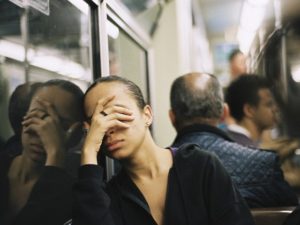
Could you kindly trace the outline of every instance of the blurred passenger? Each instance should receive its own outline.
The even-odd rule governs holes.
[[[244,145],[258,147],[261,141],[263,131],[267,130],[275,126],[277,121],[277,108],[268,84],[265,79],[257,75],[248,74],[238,78],[229,85],[226,92],[226,101],[229,106],[231,116],[235,119],[236,123],[232,124],[227,127],[229,135],[237,142]]]
[[[20,154],[22,150],[21,136],[22,130],[22,124],[23,118],[28,110],[32,95],[32,94],[38,87],[42,83],[25,83],[16,87],[11,96],[9,102],[8,109],[8,113],[9,121],[14,132],[14,135],[7,140],[3,148],[3,150],[7,152],[10,156],[15,156]]]
[[[298,203],[296,195],[284,179],[278,162],[277,155],[273,152],[260,150],[244,146],[234,142],[225,132],[216,127],[226,111],[224,107],[222,89],[216,77],[212,75],[203,73],[189,73],[178,78],[172,83],[170,99],[171,101],[170,118],[177,132],[177,136],[172,145],[172,146],[177,147],[187,143],[193,143],[197,144],[203,149],[216,154],[219,158],[237,186],[241,194],[245,198],[250,208],[265,207],[271,207],[297,205]]]
[[[77,86],[70,82],[61,80],[51,80],[41,85],[40,85],[33,95],[28,112],[24,118],[21,136],[23,149],[21,155],[14,157],[8,154],[2,154],[0,158],[0,224],[3,225],[11,224],[16,225],[28,225],[41,224],[45,225],[62,224],[71,216],[71,190],[73,182],[73,178],[64,170],[64,161],[66,148],[75,143],[74,138],[74,132],[81,123],[83,117],[81,101],[82,101],[83,93]]]
[[[86,125],[88,131],[82,153],[82,166],[79,173],[79,180],[74,189],[75,193],[73,221],[73,225],[109,225],[113,224],[120,225],[163,225],[205,224],[232,225],[254,224],[250,214],[249,210],[232,183],[230,178],[218,160],[211,154],[200,150],[197,145],[187,145],[175,150],[161,148],[154,143],[149,128],[153,118],[151,107],[145,103],[140,89],[130,81],[117,76],[99,78],[86,92],[84,102],[85,113],[88,121]],[[103,170],[97,162],[97,155],[104,150],[109,157],[120,161],[123,167],[121,171],[104,187],[103,176]]]
[[[239,50],[238,49],[234,49],[230,54],[229,56],[230,74],[230,80],[232,81],[239,77],[241,75],[245,74],[247,70],[246,63],[246,58],[244,54]]]

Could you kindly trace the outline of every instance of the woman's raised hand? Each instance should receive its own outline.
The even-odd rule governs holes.
[[[110,130],[115,129],[125,129],[129,127],[128,122],[133,121],[134,117],[132,111],[128,109],[123,106],[109,104],[114,100],[114,96],[109,96],[98,101],[91,119],[90,123],[85,122],[84,125],[88,131],[83,148],[81,162],[82,165],[87,164],[97,164],[97,155],[103,142],[105,136]]]

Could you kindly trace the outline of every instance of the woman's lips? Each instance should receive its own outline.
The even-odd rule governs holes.
[[[30,145],[34,152],[39,153],[45,154],[45,152],[42,145],[38,144],[32,144]]]
[[[113,151],[121,147],[122,147],[124,140],[114,140],[116,141],[107,142],[107,144],[106,144],[109,151]]]

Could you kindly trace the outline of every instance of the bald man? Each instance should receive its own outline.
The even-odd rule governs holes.
[[[207,151],[215,153],[219,158],[231,176],[242,196],[251,208],[289,206],[298,204],[296,195],[284,179],[278,161],[277,155],[273,152],[261,150],[244,146],[234,142],[228,135],[216,127],[226,112],[224,105],[222,88],[216,77],[210,74],[202,73],[190,73],[177,78],[172,84],[170,97],[171,103],[171,107],[169,114],[172,123],[177,132],[177,136],[173,142],[172,146],[176,148],[185,143],[192,143],[197,144],[202,148]]]

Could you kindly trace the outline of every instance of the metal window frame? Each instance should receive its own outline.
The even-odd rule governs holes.
[[[152,66],[152,60],[153,55],[151,47],[151,38],[137,23],[131,15],[114,0],[99,0],[97,4],[95,0],[85,0],[86,2],[97,5],[97,9],[93,12],[91,12],[92,20],[92,33],[96,33],[92,35],[93,50],[91,51],[93,55],[92,59],[93,63],[93,69],[94,79],[103,76],[109,76],[109,60],[108,37],[106,26],[107,20],[109,20],[123,30],[126,35],[134,42],[140,47],[144,50],[145,54],[146,66],[146,84],[147,100],[150,104],[151,100],[151,88],[153,81],[150,80],[153,69]],[[108,181],[115,173],[114,168],[114,163],[112,159],[106,157],[106,177]],[[92,16],[94,12],[96,15]],[[99,51],[99,55],[97,51]]]

